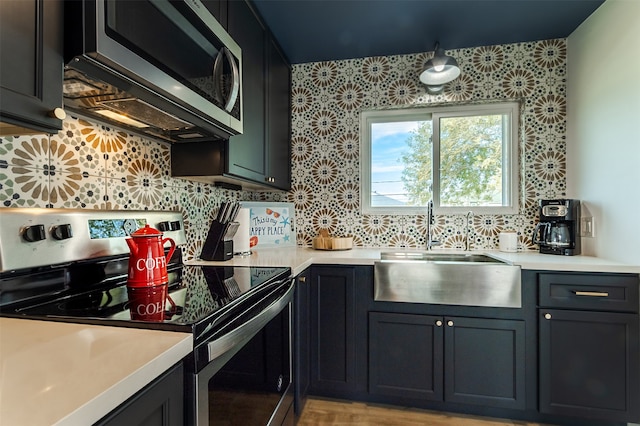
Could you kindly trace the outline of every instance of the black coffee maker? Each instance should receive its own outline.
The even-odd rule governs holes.
[[[580,216],[580,201],[573,199],[558,199],[554,200],[539,200],[539,210],[540,221],[535,228],[533,234],[532,239],[534,244],[538,244],[540,253],[570,256],[580,254],[579,224]]]

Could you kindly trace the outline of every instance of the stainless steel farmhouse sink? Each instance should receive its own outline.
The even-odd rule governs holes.
[[[381,252],[381,260],[394,261],[419,261],[442,262],[489,263],[506,263],[502,261],[483,254],[465,253],[444,253],[422,252]]]
[[[374,297],[376,301],[495,307],[521,308],[521,272],[519,266],[510,265],[502,261],[483,254],[465,253],[398,252],[382,252],[380,260],[374,263]]]

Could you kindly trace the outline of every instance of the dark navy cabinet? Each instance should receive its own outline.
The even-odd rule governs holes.
[[[442,401],[444,396],[443,386],[444,362],[444,330],[442,317],[396,313],[372,312],[369,316],[369,393],[375,395],[422,400]]]
[[[184,376],[182,362],[170,369],[157,379],[98,422],[95,426],[117,426],[121,425],[138,426],[171,426],[184,424],[183,380]]]
[[[373,312],[369,314],[369,349],[370,353],[369,376],[369,390],[372,395],[385,395],[396,398],[410,398],[419,401],[443,401],[453,403],[480,405],[486,407],[525,409],[525,321],[514,320],[421,315],[395,313]]]
[[[525,326],[524,321],[514,320],[458,317],[444,317],[445,360],[445,393],[444,398],[446,402],[480,405],[487,407],[518,409],[525,409]]]
[[[263,183],[267,174],[266,163],[265,125],[266,103],[266,53],[268,30],[258,18],[250,5],[245,1],[230,1],[228,5],[228,14],[229,34],[241,46],[243,73],[242,79],[243,101],[243,133],[230,138],[228,144],[228,173],[237,176],[257,182]]]
[[[540,413],[604,421],[640,422],[640,333],[638,309],[638,275],[615,274],[539,273],[537,277],[540,291],[539,324],[540,378],[539,399]]]
[[[637,274],[585,273],[523,270],[522,275],[522,308],[496,308],[373,301],[373,267],[324,265],[312,267],[308,299],[304,295],[302,307],[309,303],[309,395],[525,420],[559,425],[611,426],[640,421],[640,351],[639,280]]]
[[[241,46],[243,62],[243,134],[231,137],[228,142],[228,174],[264,185],[286,190],[290,188],[290,66],[268,29],[250,3],[245,1],[229,1],[228,6],[228,33]]]
[[[291,112],[290,108],[291,102],[291,70],[288,61],[273,38],[270,38],[267,45],[267,99],[266,128],[267,160],[267,174],[266,179],[268,184],[282,190],[291,190]]]
[[[64,112],[62,108],[63,38],[63,1],[59,0],[2,0],[0,4],[0,135],[10,135],[40,133],[56,133],[61,129]]]
[[[273,36],[250,1],[242,0],[211,0],[204,4],[215,15],[242,49],[243,133],[224,140],[204,142],[173,144],[171,148],[173,175],[198,181],[225,183],[237,188],[244,186],[249,189],[257,190],[274,188],[284,190],[291,189],[290,124],[290,91],[291,69],[287,59],[282,52]]]
[[[310,394],[321,396],[360,400],[365,399],[367,392],[367,305],[372,289],[372,267],[358,266],[335,266],[313,266],[311,270],[311,358]]]

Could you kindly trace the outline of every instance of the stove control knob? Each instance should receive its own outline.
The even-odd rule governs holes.
[[[59,225],[53,226],[51,230],[52,236],[55,240],[63,240],[68,239],[73,237],[72,229],[70,224],[63,224]]]
[[[41,223],[36,225],[32,225],[24,227],[22,231],[22,237],[25,241],[30,242],[35,242],[47,239],[46,238],[45,227]]]
[[[180,230],[181,228],[181,222],[179,221],[173,221],[170,223],[172,231],[173,230]]]

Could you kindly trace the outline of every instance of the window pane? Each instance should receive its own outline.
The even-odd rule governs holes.
[[[503,134],[503,120],[509,117],[501,115],[485,115],[481,116],[448,117],[440,119],[440,205],[449,207],[458,206],[503,206],[503,139],[509,136]]]
[[[371,207],[422,206],[431,198],[432,138],[432,125],[431,120],[423,121],[380,122],[371,124]]]
[[[361,200],[362,212],[366,214],[423,214],[428,201],[432,199],[437,213],[466,214],[470,209],[479,214],[511,214],[519,212],[518,146],[519,106],[516,102],[469,105],[366,111],[361,112],[362,143],[361,148]]]

